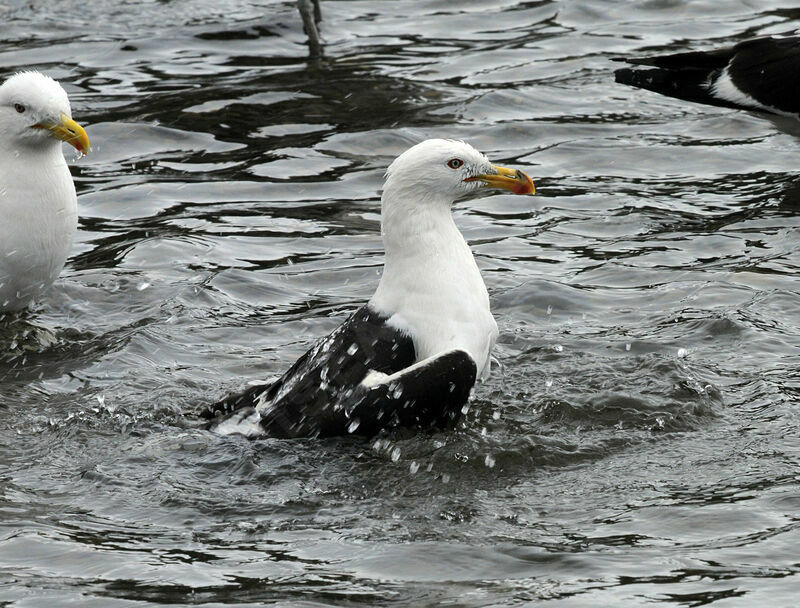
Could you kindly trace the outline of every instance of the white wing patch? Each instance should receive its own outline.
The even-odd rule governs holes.
[[[464,349],[453,349],[436,354],[417,362],[410,366],[391,375],[380,372],[371,369],[360,384],[365,388],[370,389],[387,384],[401,379],[404,375],[419,369],[446,355],[459,351],[466,352]]]
[[[714,82],[709,84],[709,89],[714,96],[720,99],[742,106],[758,109],[785,116],[797,117],[796,113],[783,111],[779,109],[762,103],[739,89],[733,81],[730,74],[727,66],[720,75]]]

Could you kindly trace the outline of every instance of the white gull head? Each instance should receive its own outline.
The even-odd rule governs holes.
[[[413,337],[417,361],[455,349],[465,350],[474,360],[480,377],[485,378],[489,370],[489,356],[499,331],[490,310],[487,291],[470,249],[453,221],[451,206],[455,200],[479,188],[486,187],[502,188],[518,194],[533,194],[533,182],[522,172],[493,165],[485,156],[464,142],[433,138],[416,145],[399,156],[388,168],[382,199],[382,230],[386,254],[384,271],[378,287],[370,302],[373,309],[389,318],[389,324]]]
[[[0,88],[0,124],[5,137],[12,146],[41,145],[57,146],[58,142],[50,137],[45,129],[32,128],[41,121],[56,123],[61,121],[61,113],[71,118],[71,109],[68,97],[63,88],[52,78],[37,72],[20,72],[7,79]]]
[[[70,249],[77,224],[77,200],[72,178],[61,150],[61,141],[66,141],[83,153],[89,150],[89,141],[84,129],[71,118],[71,109],[67,94],[55,80],[37,72],[19,72],[0,85],[0,175],[0,312],[22,309],[53,282],[62,269]]]

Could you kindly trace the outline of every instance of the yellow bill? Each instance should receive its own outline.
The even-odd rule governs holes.
[[[66,142],[76,148],[80,153],[85,154],[90,151],[90,142],[85,130],[76,121],[61,113],[61,124],[45,123],[45,122],[34,125],[34,128],[41,128],[49,130],[53,137]]]
[[[493,164],[492,166],[496,173],[491,173],[483,174],[467,178],[463,181],[481,181],[487,184],[487,186],[497,188],[508,190],[516,194],[525,195],[535,193],[535,187],[533,182],[529,176],[520,170],[501,167]]]

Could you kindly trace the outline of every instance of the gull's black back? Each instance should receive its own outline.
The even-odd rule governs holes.
[[[337,408],[359,384],[370,370],[391,374],[409,366],[415,362],[415,350],[411,338],[386,324],[387,319],[364,305],[328,336],[320,340],[276,381],[269,385],[254,386],[240,394],[229,397],[207,409],[203,416],[213,418],[262,403],[273,402],[273,406],[261,423],[266,433],[272,436],[287,437],[347,434],[346,421]]]

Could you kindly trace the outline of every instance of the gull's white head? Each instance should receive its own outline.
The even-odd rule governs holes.
[[[57,140],[66,141],[82,153],[89,152],[89,139],[84,129],[71,118],[71,108],[67,94],[58,82],[47,76],[35,71],[18,72],[5,81],[0,88],[0,131],[7,140],[6,148],[23,147],[42,147],[55,144]]]
[[[402,198],[420,203],[438,201],[450,204],[455,200],[477,189],[487,186],[509,190],[517,194],[534,194],[533,181],[523,172],[493,165],[487,157],[465,142],[441,139],[429,139],[410,148],[393,161],[386,171],[386,191],[402,193]]]

